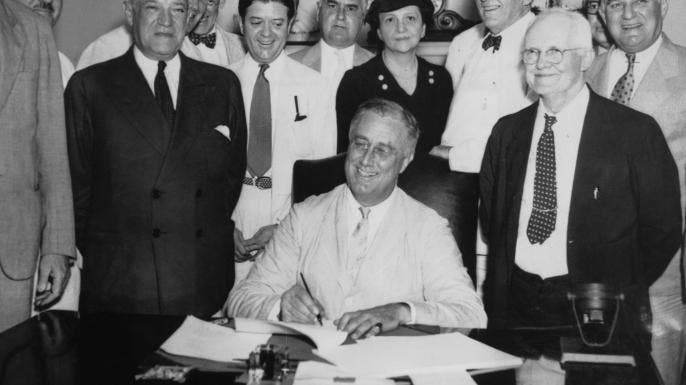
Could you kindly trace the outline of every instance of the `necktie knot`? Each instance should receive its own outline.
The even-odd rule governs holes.
[[[618,80],[611,93],[611,98],[612,100],[625,105],[629,105],[633,93],[635,80],[633,72],[636,55],[633,53],[626,53],[627,63],[627,70]]]
[[[203,35],[197,34],[192,32],[188,34],[188,36],[190,41],[196,46],[202,43],[209,48],[212,49],[216,46],[216,34],[215,32]]]
[[[158,61],[158,73],[163,72],[165,69],[167,65],[165,61]]]
[[[502,39],[502,36],[498,35],[499,36],[495,36],[489,32],[485,39],[483,40],[482,45],[482,49],[486,51],[491,47],[493,47],[493,53],[494,53],[499,50]]]
[[[549,114],[544,114],[545,123],[544,130],[548,130],[552,129],[552,126],[557,122],[557,118],[555,116],[547,115]]]
[[[359,207],[359,210],[361,214],[362,218],[362,220],[367,220],[369,216],[371,209],[367,207]]]
[[[265,73],[268,68],[269,70],[269,64],[261,64],[260,63],[259,68],[258,78],[263,78],[261,79],[267,80],[265,76]]]
[[[636,58],[636,54],[634,53],[626,53],[626,56],[628,64],[628,71],[630,71],[633,69],[635,62]]]

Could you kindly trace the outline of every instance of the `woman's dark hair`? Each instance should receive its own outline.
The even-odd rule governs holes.
[[[373,0],[366,15],[365,20],[371,27],[368,33],[368,42],[371,44],[376,44],[379,52],[384,48],[384,44],[379,38],[377,32],[380,26],[380,20],[379,18],[381,13],[390,12],[402,8],[413,5],[418,7],[422,18],[422,21],[429,30],[433,25],[434,6],[431,0]]]

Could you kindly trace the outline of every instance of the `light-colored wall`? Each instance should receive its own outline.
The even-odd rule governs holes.
[[[58,47],[75,62],[86,45],[102,34],[123,23],[122,0],[63,0],[63,12],[56,28],[56,34]],[[673,41],[686,46],[686,0],[668,0],[670,8],[663,28]],[[225,5],[220,14],[220,24],[231,29],[236,28],[235,20],[233,16],[236,12],[237,0],[227,0]],[[456,0],[447,0],[453,7]],[[465,13],[475,12],[464,10]]]
[[[669,36],[672,41],[678,44],[686,46],[686,0],[668,0],[669,4],[669,8],[663,29]]]
[[[58,48],[70,58],[75,63],[85,46],[102,34],[122,24],[124,19],[121,0],[63,0],[63,6],[62,13],[55,30]]]

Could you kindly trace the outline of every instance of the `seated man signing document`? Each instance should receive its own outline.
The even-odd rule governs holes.
[[[352,121],[349,136],[350,142],[345,163],[346,183],[325,194],[309,198],[304,202],[293,207],[245,279],[231,291],[224,309],[229,316],[267,319],[316,324],[320,318],[332,320],[339,329],[348,332],[352,338],[363,338],[410,323],[430,324],[451,327],[485,327],[486,316],[481,302],[462,263],[461,256],[447,221],[430,208],[410,197],[396,186],[398,177],[412,160],[419,133],[416,119],[398,104],[382,99],[372,99],[359,107]]]

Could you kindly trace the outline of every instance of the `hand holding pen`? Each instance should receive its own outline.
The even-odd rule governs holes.
[[[314,324],[318,322],[321,326],[324,315],[324,310],[321,305],[312,295],[302,273],[298,276],[301,278],[301,284],[297,283],[281,295],[281,309],[280,318],[282,321]]]

